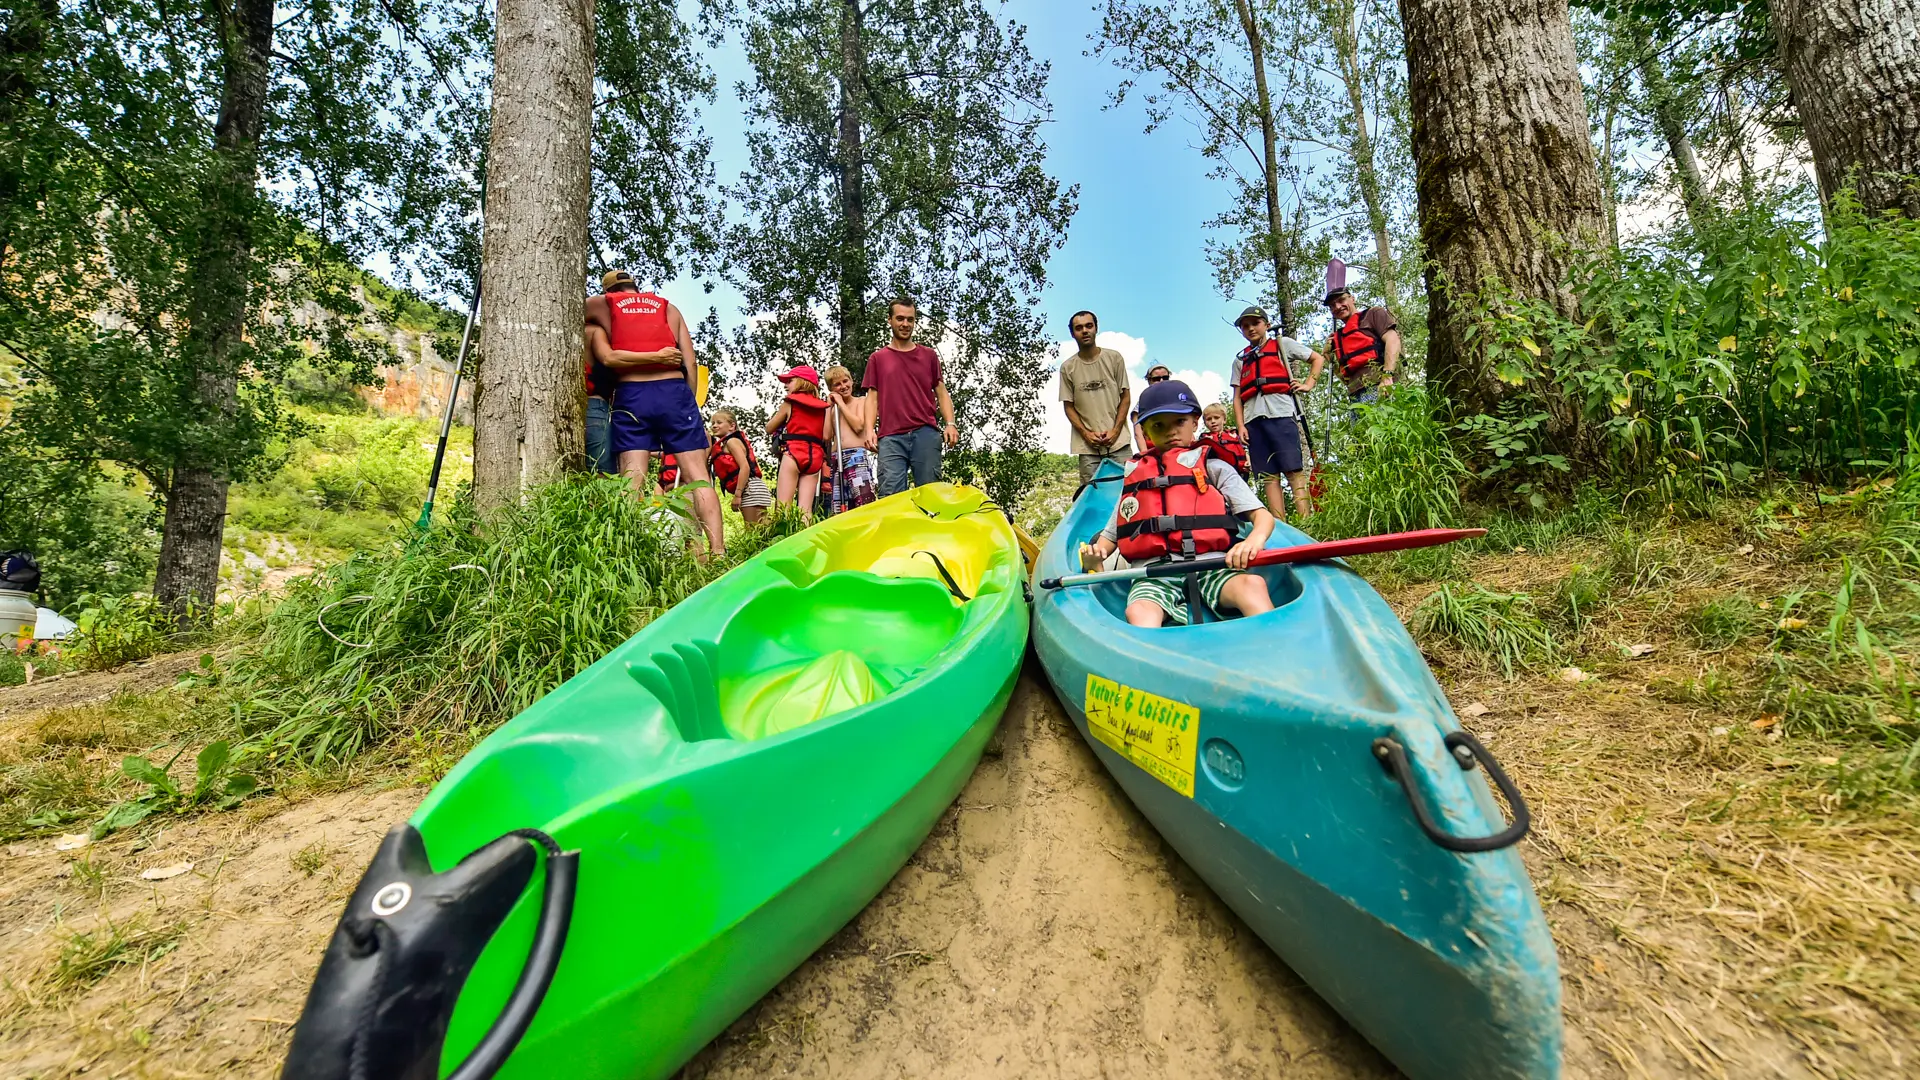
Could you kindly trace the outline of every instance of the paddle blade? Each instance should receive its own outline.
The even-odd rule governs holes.
[[[1253,565],[1263,565],[1315,561],[1366,554],[1434,546],[1486,535],[1486,528],[1469,529],[1431,529],[1312,543],[1264,551],[1252,560]]]

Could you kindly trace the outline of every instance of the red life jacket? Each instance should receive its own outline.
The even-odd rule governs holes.
[[[740,463],[730,450],[730,443],[736,439],[745,449],[747,476],[758,477],[762,475],[750,441],[737,431],[714,443],[710,455],[710,460],[713,473],[725,491],[731,494],[737,492],[741,474]]]
[[[790,406],[789,415],[782,430],[781,439],[783,443],[791,441],[814,444],[822,448],[823,452],[829,448],[825,439],[828,402],[812,394],[790,393],[784,398]]]
[[[658,294],[624,291],[604,294],[608,304],[610,324],[609,343],[614,350],[638,352],[657,352],[679,344],[667,321],[668,302]],[[645,372],[671,372],[685,374],[681,361],[657,361],[642,365],[638,370]]]
[[[1197,442],[1208,447],[1213,454],[1234,467],[1236,471],[1243,473],[1247,470],[1249,461],[1247,449],[1236,433],[1230,430],[1224,430],[1218,434],[1208,433],[1201,436]]]
[[[1212,451],[1204,445],[1138,454],[1129,462],[1123,481],[1118,525],[1115,531],[1119,552],[1132,562],[1177,556],[1189,558],[1202,553],[1224,551],[1232,546],[1239,522],[1229,513],[1223,495],[1206,481],[1206,463]]]
[[[672,489],[677,487],[679,469],[675,455],[668,454],[662,457],[659,481],[661,488]]]
[[[1262,394],[1290,394],[1292,390],[1290,371],[1280,348],[1279,340],[1271,336],[1259,346],[1249,345],[1238,354],[1240,369],[1238,396],[1240,402],[1245,403]]]
[[[618,380],[616,375],[612,370],[593,358],[591,347],[586,352],[584,368],[585,385],[588,396],[611,399]]]
[[[1354,378],[1367,364],[1383,360],[1385,353],[1383,336],[1372,329],[1361,325],[1361,318],[1368,309],[1361,309],[1336,327],[1331,339],[1331,346],[1344,378]]]

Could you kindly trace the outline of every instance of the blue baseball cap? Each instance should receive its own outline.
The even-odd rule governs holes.
[[[1152,416],[1164,414],[1197,415],[1202,413],[1203,407],[1187,384],[1175,379],[1148,385],[1142,392],[1139,401],[1138,419],[1143,422]]]

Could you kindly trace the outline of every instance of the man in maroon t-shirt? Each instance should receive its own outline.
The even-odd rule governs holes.
[[[868,392],[870,440],[877,435],[878,495],[884,497],[904,491],[909,485],[918,486],[939,480],[942,443],[949,448],[957,446],[958,436],[951,399],[943,380],[940,361],[934,350],[911,340],[917,321],[917,308],[911,301],[897,300],[889,306],[890,343],[869,355],[862,385]],[[944,430],[934,427],[936,400]]]

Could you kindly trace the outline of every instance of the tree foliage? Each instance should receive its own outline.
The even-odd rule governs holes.
[[[1078,189],[1064,188],[1044,167],[1048,67],[1028,51],[1024,29],[981,0],[934,4],[899,0],[750,0],[744,30],[755,79],[740,89],[747,102],[749,167],[730,193],[740,212],[726,244],[754,325],[736,336],[731,352],[753,386],[778,361],[842,359],[859,375],[868,352],[884,343],[888,300],[901,295],[917,301],[926,338],[940,349],[965,438],[1029,446],[1035,436],[1047,341],[1037,307],[1050,253],[1063,241]]]

